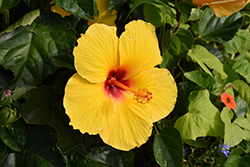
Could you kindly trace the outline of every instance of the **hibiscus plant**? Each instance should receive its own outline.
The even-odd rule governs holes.
[[[0,0],[0,167],[97,167],[101,166],[114,167],[122,166],[129,167],[157,166],[166,167],[199,166],[225,166],[242,167],[250,165],[250,18],[250,0]]]

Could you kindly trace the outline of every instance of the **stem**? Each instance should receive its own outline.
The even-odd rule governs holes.
[[[158,135],[160,134],[155,124],[153,124],[155,130]]]

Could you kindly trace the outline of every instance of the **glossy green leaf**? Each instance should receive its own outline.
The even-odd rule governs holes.
[[[76,145],[80,143],[82,140],[82,136],[80,132],[78,131],[73,130],[72,126],[68,126],[69,120],[63,108],[62,101],[62,100],[59,95],[54,92],[51,87],[47,86],[43,86],[43,87],[29,91],[24,97],[26,100],[21,109],[21,113],[23,118],[28,122],[26,123],[35,124],[49,124],[53,126],[58,132],[58,144],[62,152],[64,152],[72,148]]]
[[[184,76],[191,81],[204,88],[208,88],[212,87],[215,83],[215,79],[208,74],[202,71],[190,71],[192,72],[188,72],[184,73]]]
[[[28,91],[36,87],[29,87],[31,86],[27,87],[17,88],[12,92],[11,99],[15,100],[19,100],[24,97],[22,96]]]
[[[193,61],[198,63],[205,72],[212,76],[213,76],[209,69],[208,70],[207,66],[211,69],[213,69],[220,73],[221,74],[221,78],[224,79],[228,77],[226,73],[224,72],[222,63],[219,60],[219,59],[209,52],[208,51],[207,49],[200,45],[194,45],[193,49],[189,50],[188,55],[191,57]]]
[[[52,61],[58,65],[62,67],[66,67],[74,70],[75,69],[74,66],[74,58],[72,54],[62,54],[64,55],[60,55],[54,56],[52,57]]]
[[[228,146],[232,147],[240,143],[243,139],[248,140],[250,139],[250,123],[247,119],[243,117],[239,117],[234,120],[235,121],[231,123],[231,119],[233,118],[233,113],[229,108],[225,107],[224,107],[221,113],[221,118],[225,125],[225,132],[224,139],[226,143],[227,141]]]
[[[240,13],[235,13],[229,16],[224,17],[220,18],[216,17],[212,10],[209,8],[207,8],[201,17],[199,24],[199,35],[203,40],[212,41],[223,42],[228,41],[233,38],[235,34],[241,25],[242,23],[242,17]]]
[[[183,152],[182,140],[180,134],[177,130],[172,127],[167,127],[163,129],[162,129],[160,133],[161,134],[155,134],[154,142],[153,147],[154,151],[154,155],[156,159],[156,160],[161,167],[169,167],[182,166]]]
[[[250,72],[250,65],[249,61],[245,59],[242,59],[237,61],[232,65],[232,69],[239,73],[239,74],[245,78],[248,83],[250,83],[250,74],[249,76]]]
[[[64,54],[72,50],[75,38],[74,31],[70,27],[68,19],[63,19],[59,16],[53,13],[44,13],[39,20],[35,20],[32,24],[24,27],[19,27],[11,32],[0,36],[0,62],[5,69],[9,69],[13,71],[14,76],[16,77],[9,85],[10,88],[20,87],[35,86],[41,83],[48,74],[52,73],[57,69],[57,65],[51,61],[51,57],[60,54]]]
[[[3,11],[3,9],[9,9],[15,6],[19,3],[20,0],[3,0],[2,2],[0,1],[1,2],[0,9],[0,13],[4,12]]]
[[[61,7],[65,10],[75,15],[85,19],[87,20],[89,19],[93,21],[94,17],[93,18],[94,12],[94,8],[93,10],[94,5],[93,4],[93,0],[80,0],[76,1],[74,0],[55,0],[55,4]]]
[[[2,34],[10,32],[14,29],[21,26],[24,26],[32,24],[32,23],[40,14],[40,9],[39,9],[32,11],[26,14],[20,19],[16,22],[8,27],[8,28],[1,32],[0,33],[1,36]]]
[[[248,104],[248,108],[250,111],[250,89],[249,85],[244,82],[245,81],[240,80],[236,80],[234,83],[234,89],[238,91],[239,92],[239,96]]]
[[[196,140],[197,137],[214,136],[223,136],[223,123],[220,118],[220,113],[218,109],[210,102],[209,96],[209,92],[206,90],[202,90],[200,91],[194,91],[190,94],[189,99],[189,104],[188,108],[189,112],[182,116],[177,119],[174,126],[180,133],[183,139],[189,139]]]
[[[27,137],[27,132],[25,127],[18,121],[15,122],[10,125],[12,126],[4,127],[0,127],[0,137],[3,143],[7,146],[13,150],[18,152],[21,151],[21,148],[26,145],[28,136]]]

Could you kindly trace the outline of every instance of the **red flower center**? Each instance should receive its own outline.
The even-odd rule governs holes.
[[[123,91],[128,91],[134,94],[134,98],[133,99],[139,103],[144,104],[148,103],[153,97],[152,98],[152,93],[147,90],[148,89],[138,88],[137,90],[131,89],[133,81],[132,79],[125,79],[127,74],[128,74],[128,70],[125,69],[127,68],[121,67],[116,71],[115,70],[111,70],[108,74],[107,78],[104,84],[104,89],[108,95],[110,95],[115,98],[117,99],[122,97],[123,93]]]

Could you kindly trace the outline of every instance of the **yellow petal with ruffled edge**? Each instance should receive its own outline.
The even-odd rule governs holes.
[[[152,121],[155,122],[160,120],[168,115],[174,108],[176,102],[177,94],[177,87],[173,77],[167,69],[162,69],[154,68],[140,73],[134,77],[133,76],[134,83],[134,87],[137,88],[137,87],[149,89],[147,90],[152,93],[152,97],[154,97],[147,103],[149,104],[140,105],[143,107],[147,107],[144,110],[148,109],[151,115]]]
[[[69,16],[72,14],[68,12],[64,10],[64,9],[57,5],[53,5],[51,8],[51,10],[52,12],[60,14],[62,17]],[[50,5],[51,4],[56,3],[53,1],[55,0],[51,1]]]
[[[238,1],[226,2],[225,0],[225,3],[217,3],[219,4],[210,3],[209,6],[214,12],[217,17],[220,17],[232,15],[232,14],[237,12],[244,8],[247,4],[250,1],[244,0],[236,0]]]
[[[158,45],[158,41],[155,32],[155,28],[152,24],[139,20],[137,21],[133,21],[129,23],[125,26],[125,30],[120,37],[119,51],[120,55],[120,65],[124,65],[130,69],[130,74],[126,77],[129,78],[137,74],[142,71],[152,68],[158,64],[160,64],[162,60],[160,53],[160,51]]]
[[[107,96],[104,91],[103,83],[93,84],[84,79],[76,73],[69,80],[66,86],[65,91],[64,102],[64,106],[66,110],[66,114],[70,117],[70,123],[75,129],[79,129],[83,133],[87,132],[90,134],[96,134],[109,125],[113,119],[114,110],[114,106],[113,102]]]
[[[117,17],[117,12],[116,10],[112,10],[112,11],[107,10],[103,12],[100,14],[99,14],[98,18],[95,19],[95,22],[98,23],[103,23],[109,26],[115,26],[115,21]]]
[[[74,48],[73,54],[75,58],[75,67],[79,75],[80,75],[84,78],[93,83],[97,83],[105,81],[109,71],[112,69],[117,70],[119,66],[118,45],[118,38],[116,35],[116,27],[113,27],[102,24],[92,24],[88,29],[84,35],[83,33],[77,41],[79,45]]]
[[[100,132],[100,136],[105,143],[117,149],[128,151],[132,149],[137,146],[138,147],[145,143],[148,139],[151,134],[152,130],[152,121],[149,113],[141,108],[141,106],[133,100],[133,94],[131,93],[127,93],[126,96],[126,100],[122,103],[116,103],[115,109],[116,109],[113,119],[112,123],[105,129],[104,129]]]

